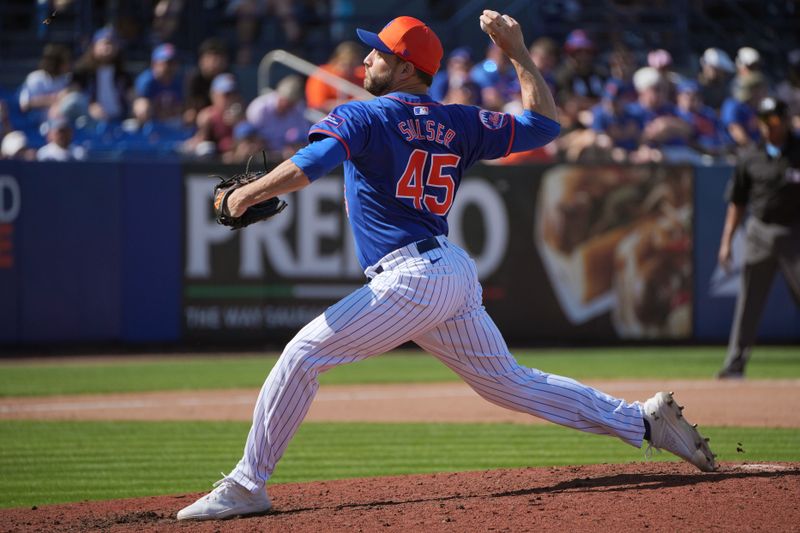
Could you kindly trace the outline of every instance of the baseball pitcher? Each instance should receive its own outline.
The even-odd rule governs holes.
[[[466,252],[449,240],[447,217],[466,169],[481,159],[492,159],[546,145],[559,134],[556,108],[548,87],[528,54],[519,24],[509,16],[486,10],[480,17],[480,26],[511,60],[519,78],[524,111],[516,116],[468,106],[439,104],[427,95],[432,78],[439,68],[443,52],[438,36],[420,20],[404,16],[390,21],[378,34],[359,29],[358,37],[372,49],[364,60],[366,71],[364,86],[376,99],[343,103],[309,130],[309,144],[266,175],[232,190],[217,189],[215,203],[218,216],[234,227],[239,217],[252,217],[253,210],[276,205],[276,197],[308,186],[343,163],[346,205],[359,259],[369,282],[319,315],[291,340],[264,383],[255,407],[253,422],[241,460],[229,474],[216,483],[214,490],[177,514],[178,519],[215,519],[268,512],[272,505],[264,487],[315,397],[319,374],[339,365],[359,361],[413,341],[452,369],[481,396],[495,404],[587,432],[615,436],[638,448],[646,438],[652,447],[667,449],[706,472],[716,469],[715,459],[704,438],[685,420],[670,393],[659,393],[645,403],[628,403],[569,379],[520,366],[510,353],[499,330],[484,309],[475,264]]]

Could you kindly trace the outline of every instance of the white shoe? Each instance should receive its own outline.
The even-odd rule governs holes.
[[[690,425],[682,415],[683,408],[675,402],[672,393],[660,392],[642,404],[644,415],[650,426],[650,447],[666,450],[685,460],[705,472],[711,472],[717,469],[715,457],[708,444],[708,439],[704,439],[696,429],[697,425]]]
[[[271,502],[265,490],[261,490],[256,493],[251,492],[241,485],[228,478],[224,478],[214,483],[214,490],[178,512],[177,520],[205,520],[222,519],[231,517],[267,513],[271,508]]]

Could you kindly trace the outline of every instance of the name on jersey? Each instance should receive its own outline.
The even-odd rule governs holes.
[[[456,132],[443,124],[431,119],[408,119],[398,123],[397,126],[406,141],[425,140],[438,143],[449,148],[452,141],[456,137]]]

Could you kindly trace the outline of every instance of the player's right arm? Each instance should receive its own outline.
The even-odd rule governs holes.
[[[282,195],[302,189],[317,179],[327,174],[346,160],[360,153],[366,145],[367,130],[360,102],[349,102],[336,108],[327,116],[309,129],[309,144],[267,174],[255,181],[233,192],[228,198],[227,207],[233,217],[240,216],[249,207],[273,197]]]
[[[477,147],[477,159],[494,159],[505,156],[513,152],[521,152],[544,146],[556,138],[560,132],[560,125],[557,121],[557,112],[554,100],[549,88],[531,58],[525,45],[519,24],[511,17],[489,10],[485,10],[480,18],[481,27],[503,51],[509,58],[516,70],[519,80],[524,111],[516,116],[506,115],[501,119],[498,113],[481,110],[478,115],[480,122],[485,128],[479,129],[481,133]]]
[[[729,270],[731,265],[732,255],[732,242],[735,231],[743,219],[745,214],[745,206],[733,203],[729,203],[727,209],[725,221],[718,254],[718,262],[725,270]]]
[[[511,61],[517,73],[520,83],[523,109],[536,112],[554,121],[558,120],[555,102],[550,90],[540,72],[533,62],[525,45],[520,25],[516,20],[509,16],[490,10],[484,10],[480,18],[481,29],[490,36],[497,46],[501,48]]]
[[[751,180],[745,164],[741,159],[737,164],[732,178],[728,185],[726,193],[728,204],[718,255],[718,262],[724,269],[729,270],[732,258],[732,241],[736,230],[744,219],[749,196]]]

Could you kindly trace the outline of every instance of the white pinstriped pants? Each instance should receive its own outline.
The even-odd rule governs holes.
[[[414,243],[393,252],[365,271],[371,282],[332,306],[306,326],[288,344],[264,384],[255,407],[253,420],[242,459],[228,477],[255,492],[263,487],[306,414],[319,386],[317,375],[336,366],[357,361],[386,352],[411,340],[438,358],[488,401],[513,410],[527,413],[561,425],[593,433],[613,435],[636,447],[641,447],[644,431],[641,408],[638,402],[630,404],[567,378],[520,366],[509,352],[500,332],[482,306],[481,291],[474,262],[467,253],[443,237],[438,237],[441,247],[419,254]],[[379,264],[384,270],[374,275]]]

